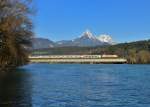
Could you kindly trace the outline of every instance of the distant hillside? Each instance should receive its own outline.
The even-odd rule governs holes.
[[[137,51],[137,52],[143,50],[149,51],[150,53],[150,40],[142,40],[144,41],[139,41],[127,43],[122,43],[110,46],[102,47],[98,47],[91,53],[95,54],[99,54],[103,53],[110,54],[118,54],[122,56],[122,55],[126,53],[123,52],[128,51],[132,49],[133,51],[133,49]]]
[[[41,49],[50,48],[55,46],[55,43],[52,41],[48,39],[40,38],[32,38],[31,42],[32,40],[32,48],[35,49]]]

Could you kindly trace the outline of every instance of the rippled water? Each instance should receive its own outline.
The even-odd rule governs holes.
[[[32,64],[19,69],[12,73],[7,74],[3,74],[0,78],[0,107],[150,107],[150,65],[93,65],[69,64]]]

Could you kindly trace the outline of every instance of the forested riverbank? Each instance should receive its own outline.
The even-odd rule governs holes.
[[[32,21],[30,18],[32,14],[31,3],[32,3],[31,0],[0,0],[0,71],[3,71],[9,68],[13,68],[26,64],[28,61],[28,53],[27,48],[32,45],[31,44],[30,40],[33,35],[32,30]]]

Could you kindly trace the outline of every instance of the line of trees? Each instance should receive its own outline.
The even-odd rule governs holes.
[[[7,69],[11,67],[17,67],[26,64],[28,61],[28,53],[27,48],[32,45],[30,41],[33,35],[32,28],[33,28],[31,19],[30,18],[32,14],[31,4],[31,0],[0,0],[0,71]]]

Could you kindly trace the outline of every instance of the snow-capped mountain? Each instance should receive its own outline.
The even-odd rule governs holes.
[[[115,43],[110,35],[104,34],[101,35],[96,38],[99,40],[99,41],[111,44],[114,44]]]
[[[72,40],[65,40],[54,42],[50,40],[46,39],[38,38],[33,41],[33,46],[35,49],[38,48],[45,48],[60,47],[76,46],[81,47],[88,47],[99,46],[106,45],[110,45],[114,44],[113,39],[110,37],[112,36],[106,35],[95,36],[88,30],[84,32],[84,34],[83,32],[81,36]]]
[[[62,41],[58,41],[57,43],[59,47],[66,46],[79,46],[80,48],[80,46],[84,47],[89,46],[96,46],[103,45],[103,43],[96,38],[88,29],[87,31],[86,31],[79,37],[72,40],[67,40],[69,41],[64,40]]]
[[[96,38],[89,30],[85,31],[81,36],[81,37],[74,39],[73,42],[75,46],[94,46],[103,45],[103,43]]]

